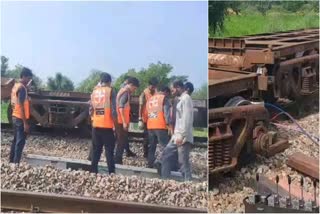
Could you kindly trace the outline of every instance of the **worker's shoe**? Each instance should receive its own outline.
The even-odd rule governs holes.
[[[126,153],[126,156],[129,157],[136,157],[136,154],[130,150],[129,149]]]

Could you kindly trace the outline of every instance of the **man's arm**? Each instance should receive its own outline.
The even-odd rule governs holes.
[[[181,119],[182,117],[183,124],[182,122],[181,130],[182,138],[185,138],[187,135],[187,133],[193,125],[193,104],[192,100],[190,96],[185,96],[183,100],[182,101],[182,110],[183,108]]]
[[[127,104],[128,98],[128,92],[124,92],[121,96],[119,102],[119,108],[120,116],[122,119],[123,123],[123,127],[126,129],[128,128],[128,124],[126,124],[125,120],[124,109],[126,102]]]
[[[145,95],[143,91],[139,97],[139,119],[143,118],[142,117],[142,108],[144,104],[145,100]]]
[[[28,125],[25,113],[24,102],[26,98],[27,93],[26,89],[21,87],[17,92],[18,100],[19,103],[21,107],[21,115],[24,125],[24,131],[27,133],[29,133],[29,125]]]
[[[93,116],[94,110],[92,103],[93,96],[91,93],[91,99],[88,101],[89,105],[89,115],[92,116]]]
[[[164,112],[166,124],[167,126],[171,125],[172,121],[171,123],[171,106],[170,102],[168,98],[165,98],[164,101]]]
[[[116,92],[113,88],[111,96],[111,102],[112,106],[111,104],[112,115],[114,122],[117,121],[117,117],[116,102]]]

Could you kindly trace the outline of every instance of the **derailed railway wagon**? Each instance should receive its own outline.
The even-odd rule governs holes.
[[[218,173],[231,171],[245,163],[257,154],[269,156],[281,151],[288,147],[288,141],[279,137],[276,132],[269,130],[269,113],[262,102],[274,103],[279,99],[288,99],[294,101],[298,101],[307,96],[318,93],[319,75],[319,28],[293,31],[229,38],[217,38],[209,39],[208,69],[209,85],[209,138],[208,155],[210,180]]]
[[[91,119],[89,115],[89,109],[90,93],[71,92],[61,91],[46,91],[40,90],[34,91],[30,90],[28,94],[30,98],[30,111],[31,117],[30,122],[34,125],[38,125],[42,127],[57,128],[64,128],[68,129],[75,128],[83,129],[83,131],[89,131],[91,127]],[[194,100],[194,127],[207,128],[207,100]],[[16,80],[7,78],[1,78],[1,100],[10,101],[11,90]],[[132,96],[130,101],[131,107],[131,123],[138,123],[138,116],[139,100],[138,96]],[[11,121],[11,107],[9,103],[8,112],[8,120]]]

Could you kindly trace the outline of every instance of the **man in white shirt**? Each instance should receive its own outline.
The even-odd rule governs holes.
[[[171,170],[173,170],[175,166],[175,157],[178,152],[178,161],[180,166],[180,170],[183,176],[185,181],[191,180],[191,176],[190,153],[193,143],[193,104],[192,99],[189,94],[191,94],[193,90],[193,84],[191,89],[189,84],[186,88],[182,81],[175,81],[172,85],[171,90],[173,95],[178,96],[179,100],[176,107],[176,119],[174,131],[173,135],[170,141],[163,151],[161,159],[161,178],[169,178]]]

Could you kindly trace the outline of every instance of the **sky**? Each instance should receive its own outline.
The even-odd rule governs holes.
[[[189,79],[197,88],[207,81],[207,1],[199,2],[1,2],[1,54],[9,58],[9,68],[13,68],[17,63],[31,68],[36,75],[46,82],[47,78],[59,72],[67,76],[76,84],[87,77],[92,69],[98,69],[118,77],[129,69],[134,68],[138,70],[143,67],[147,68],[149,64],[158,62],[167,63],[173,66],[173,75],[189,75]]]

